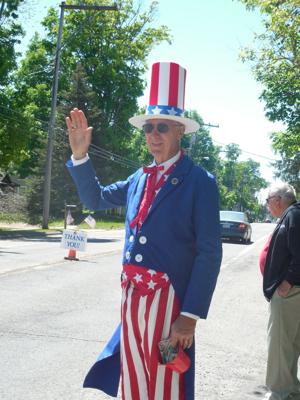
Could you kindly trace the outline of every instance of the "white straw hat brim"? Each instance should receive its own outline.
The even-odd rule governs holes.
[[[192,133],[198,131],[200,127],[199,123],[191,119],[183,117],[178,116],[166,115],[162,114],[154,115],[147,115],[144,114],[136,116],[130,118],[128,122],[138,129],[142,129],[144,124],[148,121],[150,120],[157,119],[164,119],[168,120],[175,121],[185,126],[185,134]]]

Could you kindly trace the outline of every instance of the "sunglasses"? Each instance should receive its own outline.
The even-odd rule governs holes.
[[[272,198],[277,198],[275,197],[280,198],[280,196],[276,195],[272,195],[274,196],[271,196],[267,198],[266,199],[266,203],[269,204],[269,203]]]
[[[159,133],[168,133],[172,126],[183,126],[180,124],[176,124],[170,125],[166,123],[159,123],[156,125],[151,123],[147,123],[143,125],[142,129],[144,133],[150,133],[156,128]]]

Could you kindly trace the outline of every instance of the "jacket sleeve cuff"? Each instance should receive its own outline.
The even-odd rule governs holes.
[[[75,159],[72,153],[71,158],[71,159],[73,166],[77,166],[82,164],[88,161],[89,159],[89,157],[87,153],[86,156],[81,159]]]
[[[198,320],[200,317],[197,315],[187,312],[181,312],[180,314],[196,320]]]

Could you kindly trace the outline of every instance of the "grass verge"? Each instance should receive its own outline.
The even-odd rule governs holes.
[[[0,238],[8,238],[29,237],[37,236],[41,237],[45,236],[49,236],[61,233],[64,228],[64,220],[62,219],[52,220],[49,224],[49,229],[43,229],[38,225],[33,225],[27,224],[24,220],[20,221],[15,220],[17,219],[12,219],[5,217],[7,218],[0,218]],[[124,229],[124,222],[119,220],[112,220],[106,219],[104,220],[97,220],[95,229],[111,230],[114,229]],[[66,229],[78,229],[76,230],[84,229],[88,230],[92,228],[84,222],[77,225],[68,225]]]

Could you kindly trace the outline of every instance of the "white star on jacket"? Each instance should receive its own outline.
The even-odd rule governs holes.
[[[148,283],[148,289],[153,289],[154,291],[154,288],[157,283],[153,282],[155,281],[150,280]]]
[[[142,276],[141,274],[136,273],[135,277],[133,279],[138,283],[143,281]]]

